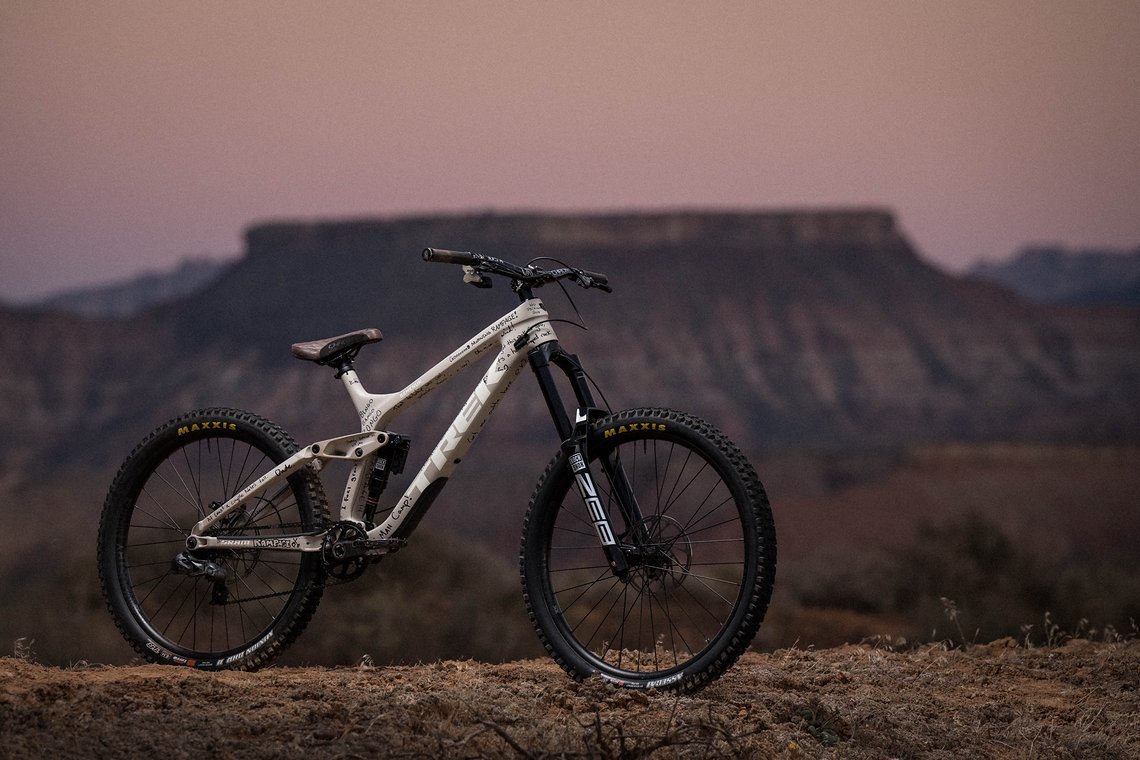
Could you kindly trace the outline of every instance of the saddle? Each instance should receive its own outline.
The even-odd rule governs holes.
[[[337,366],[346,361],[351,362],[363,346],[372,343],[379,342],[383,337],[381,331],[375,328],[365,329],[325,339],[296,343],[291,346],[292,353],[296,358],[317,363],[321,365]]]

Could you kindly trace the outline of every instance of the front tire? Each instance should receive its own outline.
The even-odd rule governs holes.
[[[282,428],[256,415],[233,409],[209,408],[190,413],[158,427],[123,463],[105,501],[98,538],[98,565],[104,597],[121,633],[136,651],[151,662],[197,666],[204,669],[252,669],[265,665],[298,637],[317,607],[323,590],[324,573],[319,554],[266,550],[218,551],[200,558],[223,570],[224,578],[190,574],[175,568],[174,558],[186,551],[185,539],[199,520],[298,449],[294,441]],[[305,469],[252,495],[244,508],[221,521],[227,536],[260,538],[317,531],[328,517],[320,480]]]
[[[677,411],[639,408],[602,419],[592,427],[587,444],[591,472],[613,529],[631,567],[622,579],[612,572],[562,451],[553,459],[533,495],[525,523],[520,562],[528,612],[548,652],[576,680],[597,674],[621,686],[691,691],[703,686],[729,668],[750,645],[767,610],[775,577],[776,543],[770,507],[764,489],[746,458],[731,442],[708,423]],[[640,510],[639,525],[628,525],[617,507],[615,479],[603,464],[619,463]]]

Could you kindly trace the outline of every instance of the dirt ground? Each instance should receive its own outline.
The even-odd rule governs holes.
[[[99,666],[47,667],[13,658],[0,659],[0,757],[322,757],[864,757],[1140,758],[1140,641],[1107,644],[1076,640],[1059,647],[1025,649],[1005,640],[960,651],[931,645],[902,653],[859,645],[816,651],[785,649],[769,654],[749,653],[718,682],[691,696],[618,690],[596,680],[576,685],[550,661],[536,660],[496,665],[457,660],[411,667],[271,668],[255,673],[209,673],[163,666]]]

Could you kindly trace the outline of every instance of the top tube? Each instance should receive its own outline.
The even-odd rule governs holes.
[[[361,419],[361,431],[381,430],[395,413],[407,408],[461,372],[498,343],[500,347],[498,363],[513,365],[524,360],[526,354],[536,346],[558,339],[549,323],[549,314],[539,299],[531,298],[486,327],[398,392],[373,394],[366,391],[355,371],[346,372],[341,379]]]

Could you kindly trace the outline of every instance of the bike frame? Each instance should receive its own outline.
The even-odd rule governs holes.
[[[467,451],[529,358],[563,440],[572,432],[546,365],[553,362],[570,375],[581,406],[591,405],[584,379],[571,373],[582,373],[575,360],[557,349],[557,338],[540,298],[526,298],[519,306],[491,324],[400,391],[384,394],[367,393],[351,365],[338,374],[361,420],[361,432],[309,444],[265,473],[203,518],[193,528],[187,542],[189,549],[274,550],[320,552],[325,532],[260,538],[236,538],[205,534],[250,501],[251,496],[274,486],[286,487],[285,480],[308,465],[318,472],[325,462],[339,460],[354,462],[339,507],[340,520],[354,521],[362,526],[368,479],[378,450],[388,442],[389,434],[384,431],[397,415],[452,379],[497,344],[500,350],[447,430],[385,520],[366,532],[370,540],[403,539],[412,531]]]

